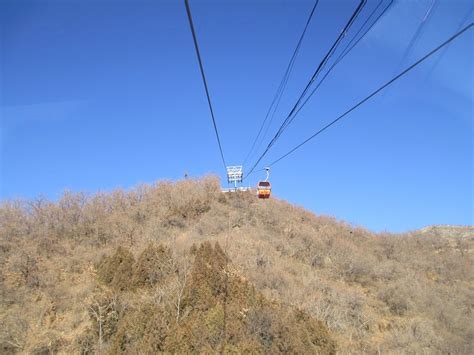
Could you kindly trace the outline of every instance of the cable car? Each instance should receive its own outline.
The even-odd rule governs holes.
[[[271,191],[271,186],[270,182],[266,181],[260,181],[257,186],[257,192],[258,198],[262,199],[266,199],[270,197]]]
[[[267,199],[270,197],[271,191],[271,185],[269,181],[268,182],[269,174],[269,167],[265,168],[267,175],[266,180],[264,181],[259,181],[257,185],[257,194],[258,198],[263,199]]]

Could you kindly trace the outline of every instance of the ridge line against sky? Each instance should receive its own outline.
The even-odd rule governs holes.
[[[187,22],[184,4],[178,1],[79,1],[5,0],[0,3],[1,48],[0,59],[1,126],[0,199],[31,198],[42,194],[56,200],[65,189],[76,191],[95,191],[134,186],[159,179],[181,179],[186,171],[191,177],[217,172],[224,181]],[[466,39],[453,44],[358,112],[354,117],[272,169],[271,178],[275,195],[316,212],[331,215],[374,230],[405,231],[433,224],[474,224],[473,205],[473,37],[470,33]],[[196,1],[191,1],[195,25],[227,163],[236,163],[248,150],[306,20],[313,1]],[[359,99],[365,93],[385,82],[397,67],[433,0],[407,1],[395,1],[392,8],[327,79],[320,91],[308,104],[269,155],[267,161],[272,161],[322,125],[324,117],[334,117]],[[292,105],[320,59],[337,36],[358,0],[333,1],[321,0],[305,39],[275,118],[275,126]],[[473,7],[469,0],[438,0],[405,61],[409,63],[456,31]],[[369,0],[353,31],[379,2]],[[265,174],[252,175],[252,185]]]

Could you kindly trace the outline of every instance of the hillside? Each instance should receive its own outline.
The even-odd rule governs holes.
[[[0,209],[0,353],[121,353],[188,352],[315,353],[438,353],[471,354],[474,348],[474,282],[472,270],[474,255],[473,228],[437,226],[401,235],[372,233],[326,216],[319,216],[277,199],[259,200],[251,193],[221,193],[218,179],[209,178],[140,186],[130,191],[119,190],[91,195],[67,193],[56,203],[43,200],[4,202]]]

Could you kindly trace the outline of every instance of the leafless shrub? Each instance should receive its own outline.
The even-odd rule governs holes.
[[[97,348],[99,352],[103,349],[104,343],[108,341],[116,332],[122,309],[122,306],[116,295],[104,293],[96,295],[87,306],[87,310],[92,322],[92,328],[97,340]]]
[[[10,313],[10,314],[3,315],[0,319],[0,348],[2,351],[2,353],[16,353],[22,351],[24,348],[27,333],[29,326],[27,321],[18,315],[14,315]]]
[[[262,344],[264,348],[270,348],[274,340],[274,335],[272,329],[272,324],[275,320],[274,319],[274,314],[269,310],[252,309],[248,314],[247,319],[247,324],[250,334],[254,335],[257,338],[258,342]]]
[[[31,225],[32,223],[28,217],[25,211],[25,207],[26,203],[21,201],[9,201],[3,202],[0,206],[0,237],[4,242],[10,241],[29,234],[31,230]]]
[[[20,250],[10,258],[10,269],[20,275],[22,281],[29,287],[35,288],[39,286],[39,279],[38,274],[39,270],[38,267],[37,258],[29,253],[21,251]]]

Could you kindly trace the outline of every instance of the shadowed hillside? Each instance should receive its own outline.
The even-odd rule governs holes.
[[[217,179],[211,178],[141,186],[129,191],[117,191],[89,196],[67,193],[56,203],[44,200],[4,202],[0,209],[0,353],[149,353],[162,352],[341,353],[472,353],[474,335],[473,316],[474,298],[473,261],[474,233],[471,227],[432,227],[403,235],[375,234],[325,216],[318,216],[277,199],[260,201],[251,193],[222,194]]]

